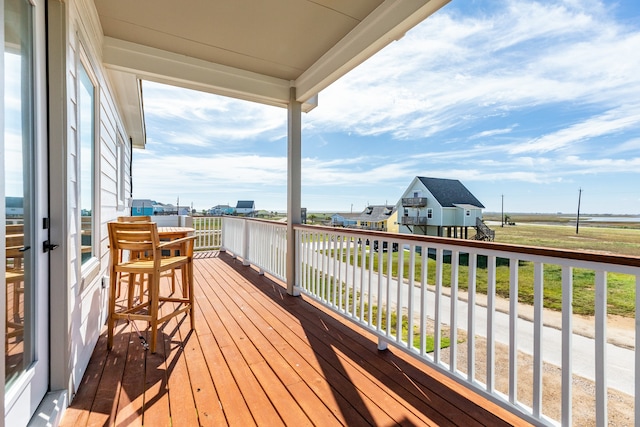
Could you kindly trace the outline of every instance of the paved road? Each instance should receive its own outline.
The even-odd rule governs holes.
[[[607,378],[609,387],[631,395],[635,395],[634,380],[635,351],[608,343],[606,350],[608,367]],[[332,274],[339,272],[342,282],[347,278],[350,284],[355,279],[356,291],[362,289],[362,293],[367,296],[370,285],[373,300],[377,301],[378,283],[378,274],[374,273],[369,281],[369,269],[354,268],[343,263],[337,266],[325,257],[319,257],[318,263],[324,264],[325,270]],[[573,373],[593,381],[595,377],[595,340],[575,333],[572,337],[573,357]],[[543,361],[561,367],[562,333],[558,327],[543,326]],[[519,351],[532,355],[534,346],[533,333],[533,323],[520,317],[517,323],[518,330],[517,343]],[[500,343],[509,345],[509,315],[502,311],[496,311],[494,319],[495,340]],[[476,303],[475,316],[475,332],[477,336],[487,337],[487,307]],[[391,306],[396,307],[398,296],[398,283],[396,279],[389,280],[383,275],[382,286],[383,301],[386,299],[386,285],[390,286],[389,292]],[[457,309],[457,327],[466,331],[468,307],[465,300],[458,298]],[[448,325],[450,321],[451,302],[449,296],[441,295],[441,322]],[[435,299],[434,287],[429,287],[427,296],[428,304],[428,318],[434,319],[433,303]],[[409,287],[407,283],[403,283],[400,296],[403,306],[407,306]],[[414,307],[419,307],[420,299],[420,290],[414,287]]]

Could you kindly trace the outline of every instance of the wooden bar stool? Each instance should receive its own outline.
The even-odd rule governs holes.
[[[128,292],[128,306],[132,307],[135,296],[135,288],[139,287],[139,298],[141,302],[144,295],[144,286],[146,278],[143,276],[138,276],[134,273],[121,273],[119,279],[118,283],[117,296],[120,297],[122,284],[126,283]],[[126,222],[130,223],[141,222],[151,222],[151,217],[147,215],[141,216],[121,216],[117,218],[117,222]],[[145,254],[141,253],[129,252],[129,258],[144,258]]]
[[[135,288],[139,287],[139,298],[141,302],[144,296],[144,294],[146,277],[133,274],[127,274],[121,282],[126,282],[128,286],[128,295],[129,307],[132,306],[135,295]],[[117,222],[151,222],[151,216],[121,216],[117,218]],[[172,292],[175,292],[176,284],[176,273],[175,268],[162,273],[162,277],[169,277],[171,281]],[[131,253],[129,257],[143,258],[145,257],[145,253]],[[120,296],[121,289],[119,283],[118,296]]]
[[[151,328],[150,351],[155,354],[158,325],[175,316],[189,312],[192,330],[195,324],[193,285],[193,248],[195,235],[165,242],[160,242],[156,223],[149,222],[109,222],[108,226],[109,234],[110,262],[109,316],[108,325],[108,348],[112,349],[114,328],[117,320],[143,320],[149,322]],[[116,291],[121,273],[125,273],[148,276],[149,299],[116,312]],[[159,286],[161,273],[179,267],[181,268],[185,292],[182,297],[160,297]],[[159,305],[160,301],[177,303],[178,307],[166,316],[159,318]],[[131,257],[125,261],[122,255],[125,251],[131,253],[146,253],[144,258]],[[162,251],[168,249],[172,251],[179,250],[180,255],[162,256]]]

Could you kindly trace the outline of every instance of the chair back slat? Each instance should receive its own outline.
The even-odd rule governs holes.
[[[146,216],[121,216],[117,218],[118,223],[119,222],[151,222],[151,218],[152,217],[144,215]]]
[[[22,258],[24,254],[20,251],[24,246],[24,235],[12,235],[6,234],[6,259],[13,258]]]
[[[7,224],[6,227],[6,233],[7,235],[16,234],[23,234],[24,232],[24,224]]]
[[[113,259],[120,259],[119,251],[140,252],[155,252],[159,243],[159,238],[157,230],[157,224],[150,222],[108,222],[110,249]]]

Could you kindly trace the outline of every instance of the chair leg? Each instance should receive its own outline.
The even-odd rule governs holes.
[[[191,329],[195,329],[195,303],[194,294],[193,271],[193,265],[191,261],[188,264],[184,266],[184,270],[186,270],[186,283],[182,285],[188,294],[190,309],[189,309]]]
[[[21,290],[20,283],[24,286],[24,282],[14,282],[13,285],[13,317],[16,322],[19,320],[20,310],[20,293],[24,294],[24,287]]]
[[[157,338],[158,322],[159,300],[159,279],[160,279],[158,274],[149,275],[149,294],[150,300],[149,311],[151,327],[150,348],[151,353],[156,353]]]
[[[135,287],[137,275],[134,273],[128,273],[128,283],[127,296],[128,300],[127,305],[130,309],[133,305],[133,301],[135,296]]]

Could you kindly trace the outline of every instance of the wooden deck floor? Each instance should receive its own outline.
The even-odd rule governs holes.
[[[360,426],[425,425],[494,426],[524,424],[522,420],[458,385],[441,374],[415,363],[398,350],[376,351],[376,338],[345,324],[304,297],[289,297],[283,284],[263,276],[224,253],[212,253],[195,261],[197,310],[195,331],[190,331],[188,318],[179,317],[169,322],[159,332],[158,351],[155,355],[144,351],[133,327],[122,323],[117,327],[114,350],[106,351],[106,332],[102,334],[80,387],[62,419],[62,426],[210,426],[230,425],[241,426],[332,426],[337,425]]]

